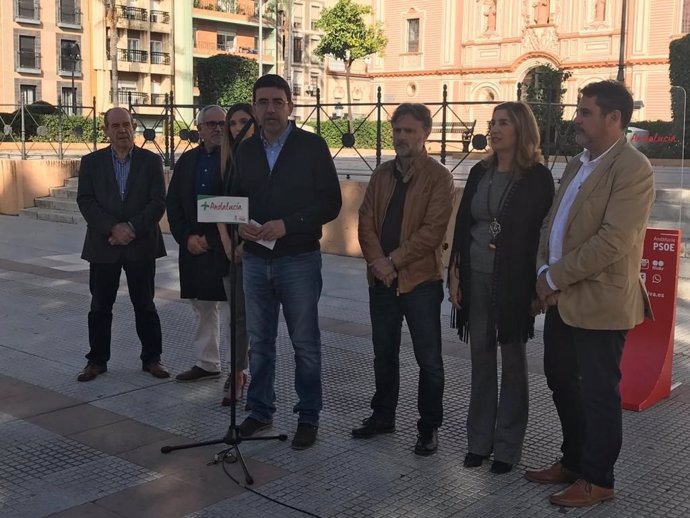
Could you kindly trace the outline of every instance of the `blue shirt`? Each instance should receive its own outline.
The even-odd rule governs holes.
[[[132,153],[134,152],[132,147],[123,161],[119,159],[114,148],[111,148],[112,154],[114,172],[116,181],[121,198],[124,199],[126,192],[126,185],[130,170]]]
[[[214,148],[209,154],[204,147],[202,147],[199,154],[199,158],[197,162],[196,178],[195,183],[197,196],[198,195],[214,194],[210,192],[211,190],[214,170],[219,166],[219,152],[218,148]]]
[[[266,139],[263,130],[261,132],[261,138],[266,155],[270,171],[272,172],[273,168],[287,139],[289,134],[292,130],[293,126],[292,122],[288,122],[288,126],[275,142],[271,144]]]

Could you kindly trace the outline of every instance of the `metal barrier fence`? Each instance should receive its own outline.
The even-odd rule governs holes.
[[[328,139],[335,159],[346,149],[351,150],[372,170],[381,163],[386,139],[382,130],[399,103],[383,102],[380,86],[377,90],[376,103],[350,103],[361,112],[350,124],[340,114],[349,106],[338,103],[323,103],[318,88],[315,93],[314,104],[295,103],[295,110],[301,109],[306,114],[298,124],[302,127],[309,126],[318,134],[325,136],[325,126],[330,125],[330,137],[335,131],[340,140]],[[175,104],[173,94],[166,94],[162,103],[140,104],[130,102],[130,109],[143,131],[144,141],[143,145],[160,154],[166,166],[173,167],[177,156],[200,141],[193,121],[201,106]],[[448,100],[447,88],[444,84],[441,101],[424,103],[431,110],[433,121],[432,131],[429,142],[438,144],[438,158],[444,165],[451,153],[458,159],[453,169],[458,167],[471,152],[484,149],[487,145],[488,121],[467,120],[460,112],[474,106],[493,107],[503,101],[472,102]],[[572,125],[562,121],[560,116],[565,108],[575,108],[575,106],[556,103],[533,103],[533,108],[540,107],[542,113],[546,113],[544,127],[542,128],[545,157],[570,156],[569,149],[574,139]],[[375,124],[375,139],[359,139],[365,124]],[[163,145],[155,138],[159,133],[163,133]],[[159,110],[158,114],[152,117],[151,108]],[[145,109],[149,113],[145,116],[140,112]],[[451,147],[459,148],[454,153]],[[374,151],[374,157],[364,156],[369,155]]]
[[[10,113],[0,113],[0,123],[3,127],[3,137],[0,146],[0,156],[19,156],[23,159],[52,157],[63,158],[73,150],[80,156],[95,149],[106,140],[101,132],[102,118],[96,113],[94,97],[92,106],[64,107],[37,103],[17,106]],[[341,115],[348,105],[321,102],[320,90],[316,89],[314,103],[295,105],[295,109],[307,114],[297,125],[311,127],[313,131],[327,138],[335,159],[346,149],[360,158],[370,172],[381,163],[384,150],[390,147],[390,130],[387,125],[393,111],[400,103],[383,102],[380,86],[374,103],[351,103],[360,114],[350,122]],[[167,167],[173,167],[177,157],[183,152],[199,143],[199,136],[193,121],[201,106],[175,103],[172,93],[152,96],[153,103],[140,103],[139,97],[127,93],[127,103],[137,125],[138,144],[159,154]],[[449,101],[447,88],[444,84],[441,101],[424,103],[432,112],[433,124],[429,142],[433,144],[440,161],[445,164],[451,153],[456,161],[452,170],[456,168],[474,151],[483,150],[487,144],[488,120],[469,120],[467,114],[474,109],[483,107],[483,113],[489,113],[500,101],[475,102],[461,101]],[[560,115],[565,107],[574,106],[554,103],[535,103],[532,107],[546,113],[542,130],[545,156],[569,156],[568,147],[572,141],[572,125],[562,122]]]
[[[41,102],[28,105],[22,103],[18,105],[0,105],[0,124],[2,131],[0,138],[0,156],[14,157],[18,155],[21,159],[38,158],[55,158],[62,159],[73,149],[81,155],[95,150],[104,137],[100,130],[99,118],[96,111],[95,97],[91,106],[82,105],[56,106]]]

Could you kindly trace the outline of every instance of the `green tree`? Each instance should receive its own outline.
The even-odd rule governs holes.
[[[348,127],[350,134],[352,130],[352,118],[350,80],[350,70],[354,61],[383,51],[387,43],[387,39],[380,24],[367,25],[364,20],[364,15],[372,13],[371,6],[360,5],[350,0],[339,0],[332,8],[325,9],[316,24],[316,28],[325,32],[314,53],[322,58],[328,55],[344,61],[346,74],[346,87],[348,110]]]
[[[562,125],[564,108],[562,104],[562,98],[566,91],[562,84],[571,76],[572,73],[555,68],[548,64],[538,66],[532,73],[532,79],[528,84],[522,85],[524,98],[530,105],[541,130],[542,151],[547,159],[551,151],[551,145],[556,142],[554,138]]]
[[[672,88],[672,108],[674,132],[680,136],[683,132],[683,122],[685,121],[685,133],[690,135],[690,112],[687,111],[688,107],[688,100],[683,98],[690,92],[690,34],[673,41],[670,44],[669,62],[670,60],[669,71],[670,81],[671,85],[680,88]],[[687,154],[690,149],[685,141],[684,144]],[[684,113],[684,103],[686,112]]]
[[[238,102],[251,102],[253,85],[258,74],[258,63],[254,60],[237,56],[224,54],[197,60],[197,76],[200,95],[200,102],[204,105],[212,104],[229,105]]]

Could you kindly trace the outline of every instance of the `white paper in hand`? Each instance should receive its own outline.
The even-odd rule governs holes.
[[[258,240],[254,242],[258,244],[259,244],[271,250],[273,250],[274,246],[275,246],[276,240]],[[256,227],[260,227],[261,225],[256,221],[252,219],[251,218],[249,224]]]

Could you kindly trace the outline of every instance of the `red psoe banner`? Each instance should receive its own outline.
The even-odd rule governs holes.
[[[628,333],[622,357],[620,390],[623,409],[641,411],[649,407],[670,395],[676,312],[676,301],[678,281],[681,230],[648,228],[645,237],[643,256],[641,263],[641,275],[647,289],[655,319],[646,320]]]

